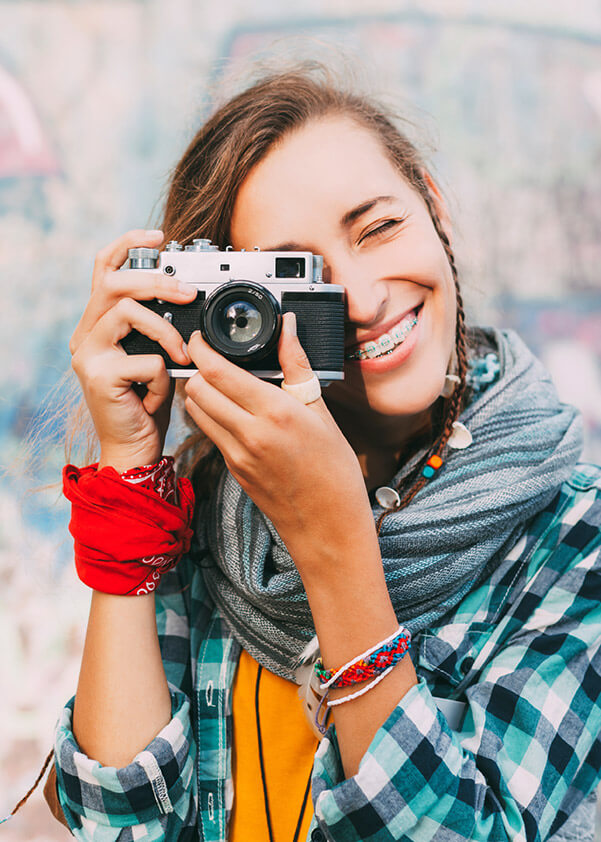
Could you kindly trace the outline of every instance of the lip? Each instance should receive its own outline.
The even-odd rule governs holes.
[[[408,314],[415,310],[419,310],[423,306],[423,301],[410,307],[399,315],[394,317],[386,322],[380,324],[375,328],[362,334],[360,338],[354,339],[351,343],[345,344],[345,354],[355,351],[359,346],[388,332],[393,327],[403,320]]]
[[[423,318],[424,306],[418,305],[417,321],[405,340],[394,348],[391,352],[382,356],[360,360],[345,360],[345,370],[348,365],[351,370],[360,370],[365,374],[384,374],[396,369],[406,361],[412,354],[420,339]]]

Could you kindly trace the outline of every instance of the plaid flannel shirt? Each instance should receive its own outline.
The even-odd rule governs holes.
[[[558,839],[571,824],[571,839],[591,838],[591,797],[601,775],[601,468],[581,464],[547,507],[533,519],[519,541],[488,580],[470,592],[440,624],[415,637],[412,654],[420,682],[406,694],[376,734],[355,776],[345,780],[333,726],[316,752],[312,788],[314,815],[308,839],[341,842],[388,842],[392,840],[529,840]],[[76,839],[98,842],[133,840],[225,840],[233,801],[231,695],[240,648],[206,594],[200,569],[192,553],[163,582],[157,598],[157,617],[163,660],[172,695],[173,719],[129,765],[120,769],[105,767],[82,754],[71,731],[72,701],[64,709],[57,728],[56,751],[58,791],[63,810]],[[453,732],[435,702],[435,696],[467,703],[461,726]],[[582,817],[589,830],[574,828],[574,817]]]

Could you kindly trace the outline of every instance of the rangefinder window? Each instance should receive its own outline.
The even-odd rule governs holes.
[[[305,259],[296,257],[283,257],[275,259],[276,267],[276,278],[305,278]]]

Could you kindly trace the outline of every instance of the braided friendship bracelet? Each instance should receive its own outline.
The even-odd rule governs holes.
[[[315,672],[321,683],[319,689],[326,690],[333,688],[348,687],[372,679],[390,669],[401,660],[409,649],[411,644],[411,636],[408,630],[401,626],[397,631],[384,640],[336,670],[326,670],[320,657],[316,662],[314,668]]]
[[[320,716],[323,706],[329,708],[346,703],[363,695],[371,690],[390,673],[395,665],[404,657],[411,645],[411,633],[401,625],[396,632],[359,656],[336,670],[325,670],[322,659],[318,659],[314,666],[315,673],[322,682],[319,688],[325,691],[316,710],[314,722],[317,729],[323,736],[327,730],[327,712],[322,723]],[[330,689],[349,686],[363,682],[369,679],[373,679],[358,691],[333,700],[328,699]]]

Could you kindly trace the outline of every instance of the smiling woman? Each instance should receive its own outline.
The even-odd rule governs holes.
[[[455,278],[445,245],[437,232],[430,210],[435,212],[437,223],[449,239],[450,227],[445,205],[425,169],[418,175],[421,195],[396,166],[377,134],[345,115],[330,115],[300,126],[255,166],[238,191],[231,222],[231,237],[234,247],[265,247],[299,240],[299,231],[304,235],[300,246],[324,256],[324,277],[345,287],[347,304],[347,364],[344,381],[330,385],[325,398],[341,429],[350,436],[356,453],[367,463],[373,450],[381,454],[390,447],[389,465],[382,466],[382,476],[368,477],[368,488],[391,477],[406,439],[429,422],[430,409],[441,393],[456,338],[457,315]],[[291,198],[286,204],[277,199],[283,195]]]
[[[74,365],[99,438],[100,464],[64,470],[79,574],[94,592],[77,695],[63,710],[57,732],[55,772],[46,791],[56,813],[80,840],[168,839],[298,840],[559,839],[577,825],[580,839],[592,838],[592,793],[601,776],[601,614],[598,585],[601,568],[601,469],[578,464],[582,430],[576,410],[559,402],[547,372],[512,331],[466,327],[452,247],[452,229],[444,200],[414,147],[379,106],[332,83],[321,69],[299,69],[266,77],[223,105],[198,132],[173,172],[162,232],[130,231],[98,254],[91,299],[70,341]],[[345,289],[345,378],[320,389],[288,312],[277,346],[284,387],[258,378],[215,351],[200,330],[185,345],[172,323],[140,304],[153,298],[185,306],[197,291],[163,273],[119,273],[131,247],[157,248],[170,239],[185,245],[206,237],[222,248],[305,251],[324,256],[324,280]],[[196,371],[177,388],[192,431],[175,456],[180,479],[162,450],[174,391],[162,355],[127,356],[120,343],[133,328],[157,342],[173,361]]]

